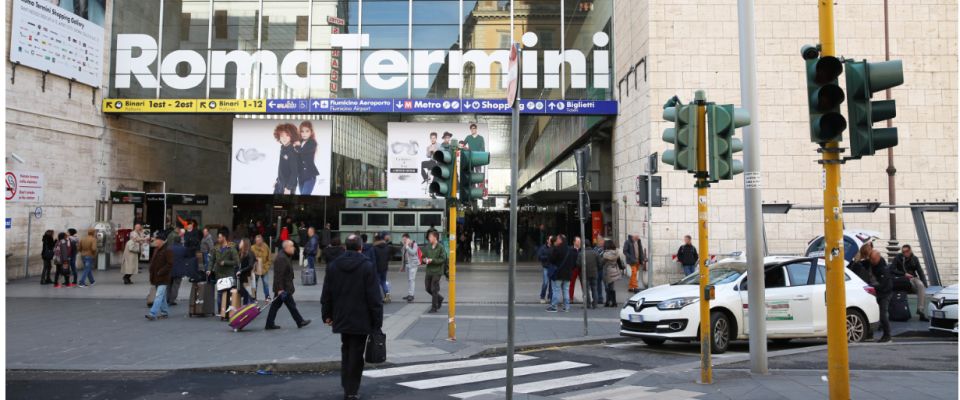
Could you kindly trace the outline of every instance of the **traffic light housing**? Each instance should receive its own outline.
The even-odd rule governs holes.
[[[475,171],[478,167],[487,166],[490,162],[490,153],[482,151],[460,150],[460,173],[458,182],[460,194],[461,203],[468,204],[483,197],[483,188],[480,186],[484,183],[485,177],[484,173]]]
[[[663,151],[662,160],[665,164],[673,165],[675,170],[686,170],[692,174],[696,169],[696,135],[697,129],[696,104],[677,104],[670,107],[664,107],[663,118],[668,121],[674,122],[674,127],[665,129],[662,138],[666,143],[673,144],[673,148]]]
[[[831,56],[820,57],[819,49],[809,45],[803,47],[801,52],[806,64],[806,74],[808,93],[808,107],[810,123],[810,135],[811,141],[822,146],[829,142],[842,140],[842,131],[847,127],[847,120],[841,115],[839,106],[844,101],[845,97],[843,90],[838,86],[838,78],[843,72],[843,64],[838,58]]]
[[[449,200],[455,198],[455,194],[453,191],[453,180],[455,172],[454,167],[456,159],[456,144],[452,145],[441,145],[439,149],[433,153],[432,157],[436,164],[431,170],[431,174],[434,178],[429,187],[431,195],[444,198]]]
[[[709,148],[708,159],[710,179],[714,181],[723,180],[732,180],[734,175],[744,172],[742,161],[733,159],[733,154],[743,150],[743,144],[741,140],[734,137],[736,129],[750,124],[750,117],[748,111],[740,108],[736,108],[732,105],[724,105],[708,104],[706,109],[707,115],[707,140]]]
[[[900,60],[871,63],[864,61],[847,60],[846,65],[846,86],[849,94],[848,109],[848,114],[850,121],[850,139],[851,159],[858,159],[866,155],[874,155],[877,150],[893,147],[898,144],[898,133],[895,127],[874,129],[872,125],[877,122],[890,119],[896,117],[896,109],[895,100],[887,100],[871,101],[873,93],[888,89],[903,84],[903,68]]]

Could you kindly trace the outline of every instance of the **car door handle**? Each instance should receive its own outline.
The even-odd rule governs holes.
[[[799,300],[803,301],[811,299],[808,297],[810,296],[802,295],[798,295],[794,297],[795,300]]]

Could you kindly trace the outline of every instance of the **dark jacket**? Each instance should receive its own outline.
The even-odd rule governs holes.
[[[374,248],[371,244],[367,243],[363,243],[362,248],[362,255],[366,256],[375,266],[377,262],[377,257]]]
[[[625,260],[626,264],[631,265],[637,264],[640,259],[636,253],[633,245],[634,243],[632,235],[628,235],[626,240],[623,245],[623,250],[622,250]],[[638,249],[640,246],[638,242]]]
[[[375,264],[377,272],[382,274],[388,270],[389,262],[392,258],[396,249],[389,244],[383,241],[377,241],[373,247],[373,250],[376,255],[376,262]]]
[[[319,232],[320,238],[320,246],[321,248],[325,248],[330,245],[331,239],[331,231],[328,229],[324,228]]]
[[[868,260],[861,260],[852,262],[848,265],[848,269],[854,273],[866,283],[872,285],[877,282],[873,278],[870,266]]]
[[[199,252],[201,238],[200,233],[196,228],[192,231],[185,231],[183,238],[183,245],[191,255],[195,257],[195,253]]]
[[[273,289],[274,293],[278,293],[282,290],[286,292],[289,295],[293,295],[295,290],[293,283],[294,279],[294,274],[290,257],[284,251],[280,251],[274,260],[273,265],[274,276],[273,285]]]
[[[683,265],[692,265],[696,264],[699,258],[697,250],[692,244],[684,244],[678,249],[677,256],[677,260]]]
[[[290,193],[296,193],[297,184],[299,173],[299,156],[292,145],[287,146],[281,146],[280,155],[278,166],[277,180],[275,186],[275,194],[283,194],[285,190],[290,191]]]
[[[220,279],[234,276],[239,260],[239,256],[235,246],[232,242],[228,242],[227,246],[223,247],[219,247],[212,250],[211,263],[211,268],[215,273],[216,279]]]
[[[238,270],[237,272],[238,276],[238,286],[242,286],[243,284],[248,283],[254,267],[256,262],[256,257],[252,251],[248,251],[245,256],[240,256],[240,260]]]
[[[557,267],[554,278],[560,281],[570,281],[573,267],[574,269],[578,253],[576,250],[564,243],[562,246],[553,246],[552,254],[550,258],[550,262]]]
[[[304,246],[304,255],[311,257],[316,257],[318,252],[319,244],[319,240],[316,234],[314,236],[310,237],[306,242]]]
[[[172,278],[192,277],[196,275],[198,270],[197,259],[194,252],[191,252],[186,246],[176,243],[169,246],[173,260]]]
[[[322,257],[325,263],[328,265],[343,254],[344,254],[345,250],[344,246],[331,246],[323,249],[322,252]]]
[[[298,175],[301,183],[314,178],[320,174],[315,162],[315,156],[317,149],[317,143],[314,137],[302,143],[303,144],[296,150],[299,154],[299,171]]]
[[[579,253],[576,259],[576,268],[581,269],[583,264],[582,262],[584,258],[584,254],[586,259],[586,266],[585,271],[587,279],[590,280],[597,278],[598,267],[601,263],[600,256],[594,251],[587,251],[584,253]]]
[[[56,239],[50,235],[44,235],[42,238],[42,250],[41,255],[43,260],[51,260],[54,255],[54,248],[56,243]]]
[[[170,284],[173,267],[174,257],[169,245],[165,244],[156,249],[150,262],[149,272],[151,285],[166,285]]]
[[[919,259],[913,254],[908,260],[902,253],[895,256],[890,270],[895,277],[902,277],[908,274],[918,277],[925,286],[929,286],[926,279],[923,269],[920,264]]]
[[[361,254],[351,251],[339,257],[327,267],[323,283],[321,303],[322,303],[322,320],[332,320],[333,333],[359,334],[364,335],[381,330],[383,319],[383,306],[379,282],[372,262]]]
[[[56,245],[55,252],[58,250],[60,255],[60,264],[68,264],[71,258],[75,252],[75,247],[72,241],[68,238],[62,240],[58,240]]]
[[[551,265],[550,260],[551,252],[552,248],[545,244],[540,246],[540,247],[537,251],[537,257],[543,267],[546,268]]]
[[[870,264],[869,261],[865,261],[870,267],[871,272],[878,282],[875,286],[878,295],[888,294],[892,292],[892,275],[891,270],[885,260],[881,258],[879,263],[875,265]]]

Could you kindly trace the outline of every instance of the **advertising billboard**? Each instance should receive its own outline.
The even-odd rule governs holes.
[[[431,198],[429,186],[433,179],[430,171],[435,164],[431,156],[440,146],[453,140],[473,142],[475,147],[483,146],[483,138],[487,138],[487,125],[468,123],[388,123],[387,187],[389,199],[402,199]]]
[[[330,177],[332,146],[332,122],[316,120],[259,120],[235,119],[233,124],[231,194],[266,194],[328,196],[330,192]]]
[[[10,36],[9,58],[11,63],[18,63],[42,71],[46,71],[97,88],[101,86],[103,75],[102,71],[104,32],[102,27],[104,16],[104,0],[13,0]]]

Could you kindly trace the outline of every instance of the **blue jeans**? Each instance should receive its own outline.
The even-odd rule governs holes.
[[[553,298],[553,290],[549,276],[549,271],[550,271],[548,267],[542,267],[542,281],[540,293],[540,299],[544,300]]]
[[[72,256],[71,256],[69,261],[71,273],[73,276],[73,283],[76,284],[78,279],[77,270],[76,259],[76,255]]]
[[[253,281],[255,290],[260,291],[258,286],[262,286],[265,299],[270,297],[269,287],[270,287],[267,274],[263,274],[265,275],[255,276]]]
[[[82,259],[84,266],[83,274],[79,281],[80,285],[85,285],[89,277],[89,283],[91,284],[95,283],[93,276],[94,257],[90,256],[82,256]]]
[[[203,270],[205,271],[209,271],[210,253],[208,252],[204,252],[203,255]]]
[[[682,265],[682,269],[685,277],[686,276],[687,276],[694,273],[697,268],[697,264],[692,264],[694,265]]]
[[[570,281],[565,281],[555,280],[551,281],[553,296],[552,294],[551,307],[556,308],[559,304],[562,297],[563,304],[565,309],[569,309],[570,305],[570,299],[568,294],[570,285]]]
[[[380,285],[384,294],[389,294],[390,292],[389,290],[389,286],[387,282],[387,271],[383,271],[382,273],[378,273],[379,277]]]
[[[315,253],[314,255],[304,254],[305,259],[306,257],[307,263],[307,267],[311,269],[315,268],[316,257]]]
[[[597,275],[595,285],[594,284],[595,295],[594,299],[597,304],[604,302],[606,287],[604,283],[602,270],[600,270]]]
[[[308,180],[304,181],[299,184],[299,193],[302,195],[311,195],[313,191],[316,181],[316,177],[315,177]]]
[[[168,315],[169,309],[166,299],[168,285],[157,285],[156,294],[153,305],[150,311],[150,315],[155,317],[160,316],[164,316]]]

